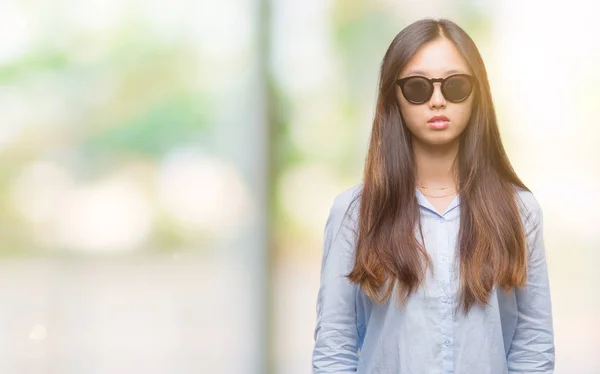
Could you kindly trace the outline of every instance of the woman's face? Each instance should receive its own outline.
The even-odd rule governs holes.
[[[434,146],[447,145],[458,141],[460,135],[466,127],[470,117],[474,95],[473,93],[464,101],[457,103],[448,102],[441,93],[440,82],[434,82],[434,93],[429,100],[422,104],[412,104],[406,100],[399,86],[396,86],[396,96],[404,122],[407,127],[413,135],[413,142],[419,142],[425,146]],[[402,70],[396,78],[402,78],[417,75],[424,76],[428,78],[443,78],[456,73],[472,74],[466,63],[454,45],[444,37],[430,42],[422,46]],[[448,118],[447,124],[429,122],[433,116],[444,116]]]

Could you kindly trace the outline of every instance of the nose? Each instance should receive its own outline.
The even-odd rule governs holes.
[[[429,104],[431,108],[435,108],[444,107],[446,106],[446,101],[441,91],[441,84],[440,82],[436,82],[435,84],[434,82],[434,91],[431,98],[430,99]]]

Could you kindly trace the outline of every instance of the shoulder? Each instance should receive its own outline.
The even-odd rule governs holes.
[[[360,209],[360,197],[362,190],[363,183],[361,182],[341,191],[335,195],[333,202],[330,209],[329,220],[336,226],[340,226],[344,223],[350,223],[350,226],[355,226]]]
[[[516,186],[515,187],[516,195],[517,199],[517,203],[524,225],[529,228],[533,228],[541,223],[542,217],[542,208],[538,200],[532,191]]]
[[[341,209],[346,210],[352,204],[358,201],[358,199],[362,190],[363,182],[356,184],[351,187],[341,191],[335,197],[333,202],[333,206],[336,210]]]
[[[324,240],[324,247],[322,267],[324,266],[329,256],[330,252],[347,255],[353,253],[355,248],[354,244],[357,237],[358,229],[358,212],[359,196],[362,185],[358,184],[344,190],[336,194],[325,225]]]
[[[541,212],[541,206],[538,200],[532,191],[516,186],[515,186],[517,201],[521,209],[522,209],[531,214],[537,214]]]
[[[354,215],[358,212],[360,201],[360,195],[362,191],[363,182],[361,182],[350,187],[340,192],[335,196],[330,212],[341,217],[343,215],[347,213]]]

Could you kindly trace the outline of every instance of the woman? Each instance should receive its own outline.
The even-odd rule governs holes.
[[[326,223],[312,362],[313,373],[412,374],[434,373],[483,374],[522,373],[553,373],[555,357],[552,312],[542,224],[542,212],[536,199],[514,172],[502,145],[484,63],[472,39],[456,24],[447,20],[424,19],[409,25],[397,35],[386,52],[381,67],[378,96],[363,182],[339,194],[335,199]]]

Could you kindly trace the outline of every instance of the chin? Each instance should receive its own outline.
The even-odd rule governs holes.
[[[427,136],[422,137],[418,140],[425,145],[432,146],[441,146],[448,145],[454,143],[458,141],[458,137],[453,134],[446,134],[440,133],[435,135],[437,136],[432,136],[432,133]]]

